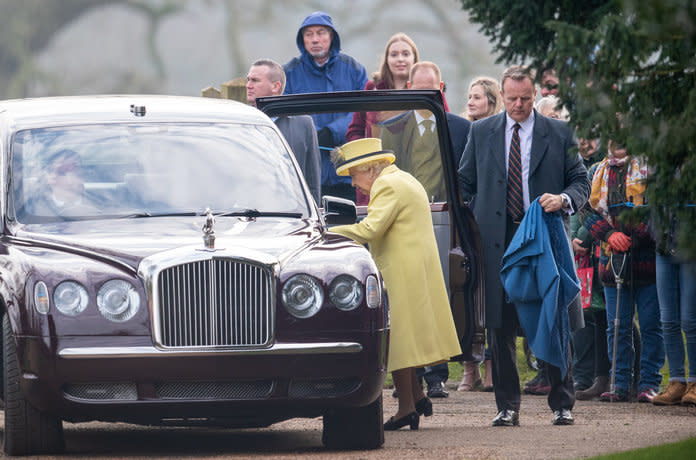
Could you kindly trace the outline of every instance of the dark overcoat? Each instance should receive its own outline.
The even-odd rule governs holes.
[[[286,116],[278,117],[275,122],[290,146],[297,162],[302,172],[313,197],[317,203],[321,203],[321,158],[318,145],[317,135],[313,121],[311,117],[307,115],[300,115],[296,116]]]
[[[501,263],[506,247],[506,186],[507,182],[505,140],[506,113],[502,113],[477,121],[471,125],[469,138],[460,162],[458,173],[464,202],[469,202],[479,227],[483,248],[485,280],[486,327],[498,328],[502,326],[501,316],[504,292],[500,277]],[[574,210],[578,210],[589,198],[590,182],[580,156],[573,149],[577,144],[572,131],[564,122],[545,117],[534,111],[535,120],[532,137],[528,184],[530,202],[545,193],[557,194],[565,193],[569,196]],[[571,328],[577,316],[571,313]],[[564,219],[567,230],[569,226],[567,215]],[[580,323],[583,318],[580,311]]]

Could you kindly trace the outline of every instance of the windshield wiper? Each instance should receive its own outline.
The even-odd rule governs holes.
[[[263,217],[279,217],[298,218],[302,217],[302,213],[296,212],[263,211],[251,208],[239,210],[215,213],[213,214],[217,217],[225,217],[236,216],[252,218]]]
[[[201,214],[193,211],[181,212],[161,212],[161,213],[145,211],[136,212],[119,216],[119,218],[138,218],[161,217],[173,217],[192,216],[196,216]]]

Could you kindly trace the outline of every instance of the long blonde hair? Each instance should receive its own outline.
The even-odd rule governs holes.
[[[414,64],[419,61],[418,49],[412,39],[404,33],[398,32],[391,36],[385,47],[379,71],[375,72],[372,76],[373,82],[376,84],[383,81],[387,86],[388,89],[394,89],[394,77],[388,65],[388,61],[389,49],[392,44],[399,41],[402,41],[408,44],[411,48],[414,58]]]
[[[479,119],[491,116],[501,112],[503,108],[503,103],[500,86],[497,80],[491,77],[484,76],[480,76],[475,78],[471,81],[467,95],[471,93],[472,88],[475,86],[481,86],[488,102],[488,109],[485,116],[479,118]],[[462,115],[470,121],[475,121],[468,112],[468,104]]]

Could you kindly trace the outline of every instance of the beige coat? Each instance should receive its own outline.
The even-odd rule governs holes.
[[[422,366],[444,361],[461,353],[448,299],[438,254],[429,205],[425,190],[413,176],[392,165],[384,169],[375,181],[371,189],[367,216],[357,224],[332,227],[331,231],[347,236],[362,244],[368,243],[372,255],[384,279],[389,298],[391,318],[391,325],[388,367],[389,371]]]

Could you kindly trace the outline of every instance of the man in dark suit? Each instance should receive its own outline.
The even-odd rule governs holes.
[[[380,131],[383,142],[383,147],[394,151],[396,156],[395,164],[401,169],[409,172],[420,181],[433,201],[447,201],[442,161],[433,113],[425,110],[407,112],[393,118],[391,122],[385,122]],[[436,64],[428,61],[420,61],[411,68],[407,85],[408,89],[433,89],[442,91],[444,86],[439,68]],[[418,370],[418,375],[423,377],[427,385],[427,396],[440,398],[449,396],[445,386],[449,374],[447,363],[444,363]],[[466,144],[470,126],[470,121],[448,112],[446,114],[456,168]]]
[[[446,201],[446,192],[443,166],[438,142],[434,116],[429,110],[418,110],[404,113],[380,124],[383,147],[395,151],[396,159],[395,164],[401,169],[409,172],[421,182],[430,198],[436,201]],[[442,91],[444,83],[438,66],[432,62],[422,61],[412,66],[407,84],[408,89],[433,89]],[[454,154],[455,168],[458,164],[465,146],[471,124],[468,120],[448,112],[446,115]]]
[[[311,193],[316,202],[320,203],[321,185],[321,160],[315,127],[312,118],[306,115],[300,116],[283,116],[274,118],[275,123],[289,144],[308,185]],[[283,94],[285,83],[285,74],[281,65],[269,59],[261,59],[253,63],[247,75],[247,99],[250,104],[256,106],[255,101],[257,97],[271,96]]]
[[[502,90],[505,112],[475,122],[471,128],[468,142],[464,151],[458,173],[464,201],[469,202],[478,223],[482,239],[485,276],[486,326],[491,329],[492,345],[493,382],[498,413],[492,422],[494,426],[519,425],[520,389],[519,376],[516,365],[516,334],[519,327],[516,310],[513,304],[507,303],[500,276],[501,262],[503,255],[531,201],[537,198],[545,212],[562,212],[567,225],[567,216],[580,208],[588,198],[590,185],[586,170],[578,154],[570,151],[576,144],[572,131],[564,122],[547,118],[533,110],[535,91],[533,70],[522,66],[513,66],[505,70],[502,79]],[[548,403],[554,414],[553,423],[557,425],[573,425],[574,390],[571,372],[563,379],[559,368],[549,365],[549,375],[552,387],[548,397]],[[571,323],[577,319],[577,312],[570,312]]]

